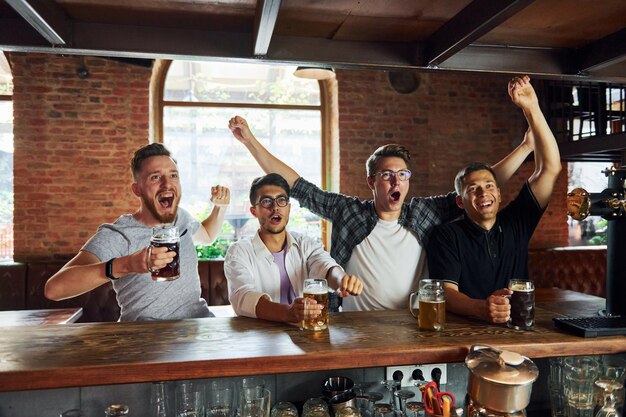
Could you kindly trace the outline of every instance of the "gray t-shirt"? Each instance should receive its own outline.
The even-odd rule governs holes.
[[[120,321],[157,320],[167,320],[213,316],[201,294],[197,256],[192,237],[201,225],[183,209],[179,208],[177,217],[173,225],[178,227],[181,235],[180,246],[180,276],[177,280],[164,282],[153,281],[150,273],[125,275],[112,283],[121,309]],[[81,249],[92,253],[102,261],[131,254],[150,244],[151,228],[138,221],[131,214],[121,216],[112,224],[102,224],[97,232]]]

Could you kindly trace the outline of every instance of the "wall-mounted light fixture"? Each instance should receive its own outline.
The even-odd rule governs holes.
[[[330,68],[314,67],[304,67],[302,66],[297,68],[294,72],[294,76],[301,78],[320,80],[324,80],[329,79],[335,77],[335,73],[334,69]]]

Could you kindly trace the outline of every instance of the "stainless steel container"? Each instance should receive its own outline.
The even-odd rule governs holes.
[[[468,390],[471,400],[496,413],[514,413],[525,409],[529,405],[533,382],[538,378],[538,370],[535,364],[528,358],[513,352],[499,350],[489,346],[473,345],[464,362],[470,371]]]

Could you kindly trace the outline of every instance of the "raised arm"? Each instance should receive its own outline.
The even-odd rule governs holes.
[[[541,208],[545,208],[548,203],[556,181],[561,170],[560,154],[556,140],[540,108],[537,96],[528,76],[514,78],[509,84],[509,94],[513,102],[522,109],[531,131],[526,133],[529,140],[534,141],[534,150],[535,170],[528,180],[536,200]]]
[[[523,141],[509,154],[492,166],[493,169],[496,175],[496,179],[499,186],[504,185],[513,175],[519,168],[526,159],[529,154],[534,150],[534,144],[532,141],[532,137],[525,135]]]
[[[228,206],[230,202],[230,191],[227,187],[216,185],[211,188],[211,201],[214,205],[214,206],[209,216],[201,223],[203,227],[199,228],[195,235],[193,237],[195,243],[208,244],[212,244],[216,239],[220,232]]]
[[[291,188],[300,176],[297,172],[269,152],[256,138],[251,131],[246,120],[240,116],[235,116],[229,120],[229,127],[234,137],[242,143],[249,151],[258,163],[265,173],[276,173],[282,176],[288,183]]]

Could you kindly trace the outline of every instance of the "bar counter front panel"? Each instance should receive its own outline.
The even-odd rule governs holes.
[[[518,352],[531,358],[588,354],[609,354],[626,352],[626,337],[580,338],[554,329],[551,318],[557,315],[592,315],[604,306],[604,299],[563,290],[549,290],[537,293],[536,324],[532,331],[520,331],[448,314],[445,331],[439,332],[418,331],[415,319],[406,311],[352,312],[331,315],[330,331],[316,332],[301,331],[295,326],[240,317],[130,323],[69,324],[58,326],[21,326],[0,328],[0,391],[9,391],[219,377],[414,364],[462,362],[472,344],[486,344]]]

